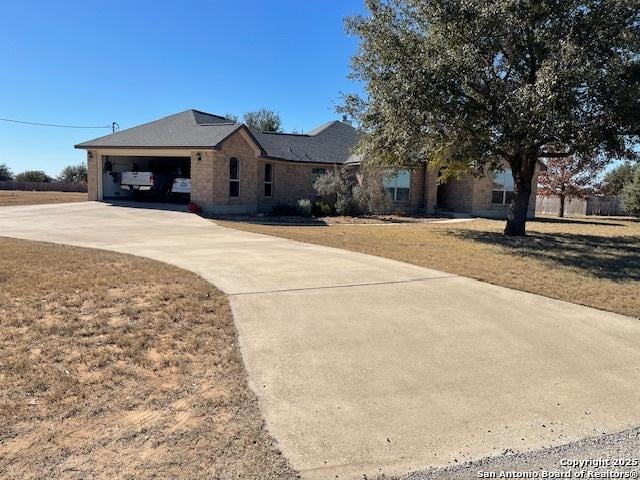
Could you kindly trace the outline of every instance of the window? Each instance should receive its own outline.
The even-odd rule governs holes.
[[[507,169],[500,172],[494,172],[493,178],[492,197],[492,204],[506,205],[510,204],[514,196],[514,182],[511,170]]]
[[[312,171],[312,183],[315,183],[317,179],[326,174],[326,170],[323,168],[313,168]]]
[[[411,174],[409,170],[401,170],[394,174],[385,175],[384,182],[384,187],[389,193],[394,202],[408,202],[409,198]]]
[[[239,197],[240,176],[239,175],[239,160],[233,156],[229,161],[229,197]]]
[[[264,170],[264,197],[271,197],[273,188],[273,167],[271,163],[266,163]]]

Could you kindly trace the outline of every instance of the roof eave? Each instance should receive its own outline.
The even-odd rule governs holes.
[[[167,149],[181,149],[183,150],[188,149],[195,150],[193,149],[202,150],[216,150],[218,146],[196,146],[192,145],[178,146],[162,146],[158,145],[154,146],[122,146],[100,145],[87,145],[79,144],[74,146],[74,148],[79,149],[83,149],[87,150],[94,149],[150,149],[158,150]]]
[[[293,159],[275,156],[265,154],[260,157],[267,160],[274,160],[288,162],[306,164],[329,165],[343,165],[347,162],[332,161],[334,162],[327,162],[311,160],[303,160]]]

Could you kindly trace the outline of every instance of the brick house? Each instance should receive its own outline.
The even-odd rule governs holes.
[[[132,193],[120,188],[119,175],[125,171],[143,171],[172,166],[191,179],[190,201],[200,205],[206,214],[235,214],[268,212],[277,204],[295,205],[298,199],[314,197],[313,181],[328,171],[346,164],[357,167],[360,159],[351,153],[358,140],[358,132],[346,121],[332,121],[304,134],[262,132],[220,116],[194,110],[188,110],[155,121],[79,144],[74,147],[87,151],[89,200],[127,199]],[[434,213],[436,208],[449,211],[496,217],[504,216],[513,191],[511,177],[508,171],[482,177],[467,175],[438,186],[436,172],[424,167],[402,171],[384,181],[397,208],[412,213]],[[532,195],[530,215],[534,215],[536,191]]]

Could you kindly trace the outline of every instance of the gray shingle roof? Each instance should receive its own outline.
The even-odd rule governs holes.
[[[338,121],[333,121],[315,129],[307,134],[290,134],[263,132],[254,129],[250,129],[256,139],[264,149],[267,157],[306,162],[329,163],[344,164],[350,157],[358,139],[357,131],[351,125]]]
[[[220,116],[194,110],[188,110],[161,119],[76,145],[76,148],[174,148],[178,147],[195,148],[214,148],[238,129],[247,127]],[[265,157],[301,162],[334,163],[343,164],[349,160],[353,161],[352,150],[358,139],[357,130],[344,122],[334,121],[325,124],[305,134],[293,134],[262,132],[252,128],[248,130],[262,149]]]
[[[242,125],[222,117],[195,110],[189,110],[168,116],[155,121],[134,127],[76,145],[77,148],[101,147],[112,148],[132,147],[149,148],[202,147],[213,147],[217,145],[236,130],[242,127]]]

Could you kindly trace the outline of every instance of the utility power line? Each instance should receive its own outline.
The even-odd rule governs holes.
[[[90,129],[95,129],[110,128],[115,131],[118,127],[116,122],[114,122],[110,125],[96,126],[87,126],[73,125],[55,124],[43,123],[24,121],[13,119],[4,118],[0,118],[0,121],[30,125],[51,127],[62,128]]]

